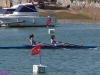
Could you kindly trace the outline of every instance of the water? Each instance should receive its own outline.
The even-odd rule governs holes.
[[[100,73],[100,49],[55,49],[57,50],[42,49],[42,55],[41,53],[42,59],[42,64],[47,66],[47,73],[38,75],[99,75]],[[56,40],[60,42],[70,43],[74,44],[83,45],[91,45],[100,46],[100,40],[99,42],[100,36],[100,25],[98,22],[97,24],[93,23],[63,23],[54,28],[55,30]],[[39,64],[39,55],[33,56],[31,56],[31,50],[27,49],[13,49],[3,50],[1,48],[0,53],[0,72],[8,72],[9,74],[10,75],[32,75],[33,73],[32,74],[33,65]],[[48,29],[50,29],[49,27],[45,27],[39,28],[30,27],[28,28],[0,28],[0,46],[16,46],[21,45],[30,44],[29,39],[29,35],[34,33],[35,37],[34,39],[37,41],[46,43],[50,43],[50,34],[48,34]]]

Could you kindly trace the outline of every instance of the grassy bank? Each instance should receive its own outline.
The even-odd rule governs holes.
[[[78,13],[74,13],[70,11],[70,12],[66,10],[67,11],[61,11],[63,10],[59,11],[53,11],[55,10],[51,11],[48,11],[42,10],[42,13],[40,10],[40,15],[43,16],[47,16],[51,14],[53,14],[56,18],[57,19],[92,19],[88,16],[83,14]]]

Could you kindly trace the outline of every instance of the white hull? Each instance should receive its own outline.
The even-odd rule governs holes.
[[[34,26],[32,27],[36,27],[40,26],[38,27],[42,26],[40,27],[44,26],[55,26],[56,22],[55,24],[55,17],[51,17],[52,21],[52,23],[48,25],[46,23],[46,21],[50,18],[46,17],[3,17],[5,18],[0,18],[0,23],[1,21],[0,26],[4,26],[2,27],[6,26],[4,27],[9,27],[13,26],[11,27],[17,26],[30,27]],[[22,21],[22,22],[21,23],[21,21]]]
[[[40,27],[45,26],[55,26],[56,23],[55,18],[54,16],[43,17],[39,16],[39,14],[37,6],[33,6],[32,3],[26,3],[24,4],[16,5],[11,8],[4,8],[2,12],[4,14],[0,14],[0,26],[13,27],[19,26],[20,28],[20,26],[23,27],[33,27],[31,26],[35,27],[42,26]],[[47,24],[47,22],[50,18],[50,23]]]

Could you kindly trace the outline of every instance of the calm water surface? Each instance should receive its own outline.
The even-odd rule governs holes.
[[[55,49],[57,50],[42,49],[42,64],[47,66],[47,73],[38,75],[100,75],[100,50],[99,48],[97,49]],[[60,41],[62,42],[75,44],[82,45],[93,45],[100,46],[100,25],[98,22],[97,24],[93,23],[89,24],[83,23],[67,23],[65,24],[63,23],[54,28],[55,30],[56,40],[60,42]],[[33,65],[39,64],[39,55],[33,56],[31,56],[31,53],[29,49],[10,49],[6,50],[4,49],[0,49],[0,72],[9,72],[9,75],[32,75],[33,73],[32,74]],[[0,28],[0,46],[16,46],[21,45],[30,44],[29,39],[29,35],[34,33],[35,37],[34,39],[39,42],[50,43],[50,34],[48,34],[48,29],[50,29],[50,27],[46,27],[38,28],[30,27],[32,28]]]

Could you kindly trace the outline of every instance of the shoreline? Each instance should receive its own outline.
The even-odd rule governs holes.
[[[60,23],[70,23],[71,22],[75,23],[76,22],[76,23],[100,23],[100,19],[96,19],[97,20],[90,18],[74,11],[74,12],[72,12],[68,10],[55,10],[54,12],[53,10],[41,10],[39,12],[40,13],[40,16],[47,16],[50,15],[51,13],[54,14],[55,18],[56,18],[57,22],[60,22]],[[62,14],[61,14],[62,13]],[[61,16],[60,16],[61,15]]]
[[[100,23],[100,20],[87,19],[57,19],[57,22],[60,23]]]
[[[75,11],[70,9],[66,10],[46,10],[42,9],[44,10],[39,9],[39,12],[40,16],[44,16],[44,17],[49,15],[53,15],[57,18],[55,19],[93,19],[88,16],[83,14],[81,14]]]
[[[100,14],[99,16],[99,9],[97,8],[98,9],[94,8],[90,9],[89,7],[89,9],[85,7],[81,9],[77,9],[80,7],[74,7],[75,9],[72,8],[72,7],[68,9],[69,8],[60,7],[52,5],[50,6],[49,6],[44,9],[39,9],[39,12],[40,16],[45,16],[43,17],[50,15],[52,15],[53,14],[58,22],[65,22],[63,23],[70,22],[76,22],[80,23],[78,22],[85,23],[100,23],[100,16],[99,18]],[[98,13],[93,12],[96,10],[98,11]],[[92,15],[94,16],[91,16]]]

